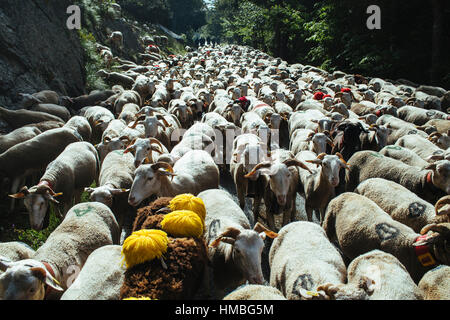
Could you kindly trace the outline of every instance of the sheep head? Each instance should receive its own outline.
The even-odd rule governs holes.
[[[268,236],[272,238],[276,237],[278,235],[257,223],[253,230],[245,229],[238,229],[234,227],[229,227],[216,239],[210,243],[209,248],[217,248],[221,243],[232,245],[230,257],[247,280],[252,284],[262,284],[264,280],[261,267],[261,254],[264,247],[264,239]]]
[[[447,194],[450,194],[450,160],[439,160],[429,164],[424,169],[428,170],[432,170],[432,176],[431,178],[433,185],[442,190]]]
[[[59,202],[54,198],[63,194],[61,193],[55,193],[50,186],[42,182],[39,184],[29,189],[25,186],[16,194],[8,195],[12,198],[19,199],[24,199],[24,203],[29,213],[30,223],[32,229],[37,230],[41,230],[44,226],[45,219],[47,214],[47,210],[49,206],[49,201],[53,202],[58,204]]]
[[[450,239],[450,223],[440,223],[438,224],[435,223],[424,226],[419,234],[426,235],[426,237],[414,243],[413,246],[417,246],[430,245],[430,251],[432,251],[438,262],[442,264],[450,264],[450,249],[449,245]]]
[[[435,213],[440,216],[443,215],[447,215],[448,218],[450,223],[450,195],[447,196],[445,196],[438,200],[435,205]]]
[[[172,167],[168,163],[164,162],[158,162],[154,164],[143,164],[138,167],[135,172],[135,177],[129,194],[128,203],[132,206],[136,207],[145,199],[155,194],[159,194],[161,190],[163,182],[162,179],[165,176],[169,176],[171,177],[176,176]]]
[[[306,160],[306,162],[312,163],[322,167],[321,174],[329,183],[331,186],[335,187],[340,183],[339,175],[339,171],[343,168],[348,170],[349,166],[343,158],[343,156],[338,152],[334,155],[328,155],[324,153],[318,155],[316,159],[310,160]]]
[[[4,271],[0,276],[0,300],[43,300],[45,297],[45,287],[46,285],[57,291],[63,291],[63,289],[55,278],[49,273],[44,264],[33,259],[27,259],[15,262],[11,261],[5,257],[0,256],[0,271]]]

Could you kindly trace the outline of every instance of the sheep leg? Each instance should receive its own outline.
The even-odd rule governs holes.
[[[247,187],[247,183],[245,182],[241,185],[236,185],[237,193],[237,195],[241,209],[244,210],[245,206],[245,198]]]
[[[290,210],[286,209],[285,209],[283,213],[283,218],[282,227],[288,224],[289,222],[290,224],[292,213]]]
[[[269,229],[274,230],[276,230],[275,226],[274,217],[274,211],[271,205],[269,204],[267,205],[266,206],[266,218],[268,225]]]
[[[325,214],[325,208],[321,208],[319,209],[320,217],[320,225],[322,225],[324,220]]]
[[[258,221],[260,208],[261,202],[261,197],[258,197],[258,196],[254,198],[253,205],[254,220],[254,224],[256,224]]]
[[[307,219],[309,222],[313,222],[312,221],[313,208],[309,207],[310,206],[305,206],[305,210],[307,214]]]
[[[292,203],[290,208],[291,216],[291,222],[296,221],[296,200],[295,195],[294,195]]]

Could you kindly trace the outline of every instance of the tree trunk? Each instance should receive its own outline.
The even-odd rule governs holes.
[[[431,71],[430,80],[432,84],[436,85],[440,81],[441,59],[441,43],[442,39],[443,19],[443,14],[444,6],[441,0],[431,0],[432,9],[433,13],[433,21],[432,34]]]

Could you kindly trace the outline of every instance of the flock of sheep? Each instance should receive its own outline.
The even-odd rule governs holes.
[[[404,80],[394,82],[339,72],[329,73],[308,65],[290,64],[251,48],[232,45],[205,45],[184,55],[163,57],[154,39],[146,37],[147,52],[139,55],[146,62],[139,64],[114,57],[107,47],[97,45],[106,62],[114,60],[120,63],[115,72],[98,71],[111,86],[111,90],[97,90],[81,97],[66,97],[49,90],[23,95],[23,108],[18,110],[0,109],[0,116],[14,131],[0,137],[0,173],[2,193],[10,196],[9,210],[14,211],[23,202],[29,214],[30,227],[36,230],[47,228],[50,202],[63,221],[36,252],[21,242],[0,243],[0,299],[124,299],[124,278],[129,291],[131,275],[120,262],[123,241],[154,213],[163,216],[157,204],[183,194],[192,194],[202,201],[206,210],[202,247],[209,260],[201,265],[207,270],[197,289],[190,288],[190,294],[203,292],[202,298],[227,299],[284,299],[301,300],[324,299],[450,299],[450,115],[450,92],[440,88],[416,85]],[[265,247],[268,252],[269,279],[264,277],[263,270]],[[227,191],[221,182],[227,179],[233,180],[234,187]],[[173,266],[163,260],[159,266],[169,274]],[[90,202],[79,202],[84,191],[89,194]],[[121,35],[113,34],[121,46]]]

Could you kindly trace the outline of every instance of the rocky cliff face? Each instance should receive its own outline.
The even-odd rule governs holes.
[[[66,26],[66,21],[69,16],[66,12],[68,6],[72,5],[71,0],[1,0],[0,7],[0,105],[13,109],[19,108],[21,99],[18,93],[32,93],[47,89],[55,90],[62,95],[77,96],[83,94],[85,83],[84,67],[85,61],[77,30],[69,30]]]

